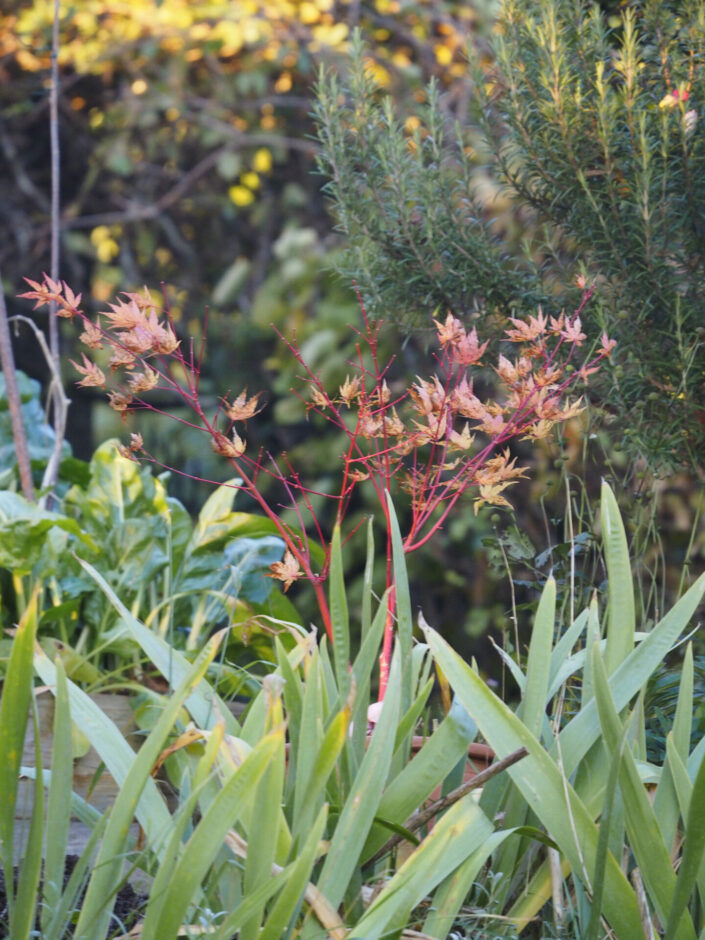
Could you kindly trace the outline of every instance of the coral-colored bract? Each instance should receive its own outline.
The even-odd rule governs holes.
[[[438,345],[433,373],[401,387],[390,379],[390,362],[381,365],[378,354],[381,323],[369,321],[361,301],[363,328],[358,331],[356,362],[350,363],[354,374],[332,393],[307,365],[295,340],[285,342],[302,369],[305,390],[297,393],[309,410],[318,413],[347,437],[337,493],[325,495],[337,502],[336,523],[342,525],[354,488],[364,483],[375,490],[385,524],[390,527],[387,493],[401,492],[411,505],[403,545],[407,554],[423,546],[442,525],[460,498],[471,490],[476,513],[481,504],[509,505],[504,491],[526,472],[511,458],[507,445],[516,438],[537,440],[582,410],[580,400],[568,400],[569,391],[596,370],[615,345],[604,333],[595,357],[576,366],[572,361],[586,339],[579,317],[593,290],[588,287],[575,314],[546,318],[541,310],[527,319],[511,318],[505,337],[517,350],[515,357],[499,355],[496,366],[500,395],[484,401],[475,392],[471,370],[481,365],[490,341],[480,342],[475,326],[468,331],[452,313],[436,323]],[[232,402],[222,399],[213,415],[205,414],[198,393],[204,343],[196,359],[192,344],[180,344],[167,305],[161,311],[148,292],[126,294],[92,323],[80,308],[80,296],[45,275],[42,282],[27,281],[32,289],[21,296],[36,300],[36,307],[56,301],[59,315],[82,320],[81,341],[92,351],[107,347],[112,380],[84,353],[83,365],[73,364],[83,376],[79,384],[109,387],[110,405],[124,415],[137,409],[158,410],[143,395],[153,389],[170,390],[192,410],[194,421],[174,418],[208,434],[214,451],[230,461],[245,488],[274,523],[286,545],[284,560],[272,565],[271,576],[283,582],[285,589],[302,576],[313,584],[327,633],[332,640],[331,619],[323,586],[328,574],[330,543],[311,501],[312,494],[283,454],[279,460],[249,455],[243,428],[260,410],[258,393],[250,397],[244,388]],[[283,519],[278,503],[270,503],[256,483],[261,472],[279,481],[298,523],[295,529]],[[384,694],[390,658],[394,611],[390,608],[380,663],[380,695]],[[313,571],[310,539],[323,543],[327,559],[321,570]],[[144,451],[141,435],[134,435],[125,455],[160,462]],[[391,557],[387,557],[387,587],[393,587]]]

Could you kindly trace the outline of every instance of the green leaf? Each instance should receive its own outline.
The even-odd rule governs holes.
[[[657,666],[662,662],[674,644],[687,627],[705,592],[705,573],[692,586],[664,616],[649,634],[627,657],[610,677],[609,686],[617,710],[621,711],[641,689]],[[600,726],[596,703],[592,700],[578,713],[562,731],[559,738],[564,770],[568,776],[572,775],[582,758],[600,735]],[[550,753],[554,753],[555,748],[551,747]]]
[[[353,872],[357,867],[361,851],[378,810],[380,799],[386,780],[392,756],[401,700],[401,682],[400,649],[397,645],[393,654],[387,691],[381,715],[376,725],[366,753],[349,793],[337,824],[317,886],[335,908],[340,904],[347,889]]]
[[[264,536],[257,538],[239,536],[226,546],[223,555],[224,563],[230,567],[230,575],[224,589],[228,594],[259,604],[264,603],[272,592],[274,585],[272,578],[267,577],[272,563],[282,560],[286,546],[279,536]]]
[[[400,773],[391,780],[379,803],[378,816],[399,823],[404,823],[407,819],[442,782],[447,775],[463,757],[467,757],[469,743],[475,738],[476,727],[461,704],[454,699],[448,714],[419,751]],[[372,856],[388,838],[388,834],[376,826],[371,832],[366,842],[362,856],[365,860]]]
[[[34,924],[37,912],[38,892],[42,860],[43,829],[44,823],[44,794],[41,778],[37,777],[34,784],[33,803],[27,842],[18,880],[16,902],[10,922],[11,934],[14,940],[27,940],[34,935]],[[35,702],[32,711],[34,729],[35,759],[36,766],[41,766],[41,739]]]
[[[43,879],[44,889],[44,904],[41,914],[42,929],[46,931],[50,918],[60,899],[71,814],[71,800],[73,773],[71,730],[72,726],[66,675],[60,660],[56,665],[56,681],[52,755],[47,811],[46,853]]]
[[[601,514],[603,549],[607,568],[609,589],[608,598],[607,647],[605,658],[605,667],[610,676],[632,651],[634,646],[635,620],[634,598],[630,558],[626,536],[615,497],[607,483],[603,480],[601,494]]]
[[[261,930],[258,934],[258,940],[279,940],[287,935],[287,926],[291,924],[304,892],[312,876],[312,871],[319,852],[319,845],[323,835],[327,818],[327,806],[323,806],[313,824],[309,829],[307,838],[299,853],[285,886],[275,903]]]
[[[269,763],[281,746],[281,732],[276,732],[262,738],[226,783],[208,807],[185,847],[182,856],[171,877],[157,920],[148,907],[142,929],[143,940],[174,940],[202,881],[221,848],[228,830],[234,828],[247,802],[247,797],[253,793]]]
[[[13,571],[30,572],[39,559],[47,539],[47,533],[53,528],[57,528],[73,536],[81,543],[94,550],[98,548],[88,534],[84,532],[76,521],[65,516],[42,509],[35,504],[27,501],[19,494],[9,491],[1,491],[0,496],[0,566]]]
[[[598,837],[597,827],[568,780],[538,741],[524,726],[520,720],[457,655],[435,631],[426,625],[424,631],[429,645],[459,699],[476,722],[482,734],[500,758],[523,746],[529,750],[528,756],[508,769],[508,773],[531,809],[541,821],[570,863],[575,875],[588,885],[595,868]],[[604,915],[619,937],[628,940],[640,935],[641,921],[635,895],[623,873],[613,858],[609,855],[606,870],[604,897]]]
[[[482,857],[480,863],[484,862],[499,840],[493,838],[493,826],[470,795],[452,806],[423,841],[387,883],[354,928],[354,935],[369,940],[379,940],[390,930],[397,930],[406,923],[413,908],[472,854],[478,851]]]
[[[126,629],[143,650],[148,658],[171,684],[180,684],[192,671],[192,664],[166,641],[140,623],[127,609],[97,570],[85,560],[77,559],[83,568],[98,585],[120,616]],[[204,680],[199,683],[190,694],[185,705],[199,727],[205,730],[212,728],[217,718],[222,716],[228,733],[238,736],[239,725],[225,703]]]
[[[505,839],[513,834],[513,830],[505,830],[491,834],[480,847],[474,851],[439,885],[434,895],[429,914],[423,926],[423,933],[438,940],[446,940],[450,934],[458,912],[464,903],[482,867],[488,858],[501,844]]]
[[[32,666],[33,648],[37,627],[37,596],[41,585],[37,584],[15,633],[2,691],[2,698],[0,702],[0,850],[4,871],[9,913],[12,918],[14,902],[11,886],[13,882],[13,856],[15,821],[18,780],[32,694],[33,671]]]
[[[112,809],[94,871],[89,883],[76,927],[76,939],[89,940],[104,933],[109,922],[114,902],[113,887],[120,877],[122,858],[129,826],[144,799],[144,792],[154,783],[151,772],[183,704],[193,688],[200,680],[217,652],[223,633],[214,636],[200,654],[188,674],[168,699],[158,720],[129,767],[129,775],[120,782],[120,789]],[[157,835],[162,839],[171,826],[171,818],[161,798],[158,794],[150,806],[145,808],[148,815],[140,820],[150,844],[155,844]],[[183,902],[187,905],[193,896],[193,891]],[[157,804],[160,808],[158,813],[153,812]],[[75,720],[79,717],[74,710]]]
[[[521,704],[518,713],[527,729],[536,737],[540,735],[546,708],[555,622],[556,584],[553,578],[549,576],[543,589],[534,621],[531,637],[526,673],[526,682]]]
[[[404,712],[409,708],[413,694],[411,683],[410,667],[412,652],[413,622],[407,566],[400,529],[391,497],[387,492],[387,505],[392,546],[394,585],[394,594],[396,618],[396,635],[400,647],[402,670],[402,708]]]
[[[688,917],[687,910],[700,870],[705,850],[705,815],[702,810],[705,803],[705,761],[702,761],[693,785],[684,836],[684,844],[671,908],[668,917],[665,935],[665,940],[672,940],[681,935],[680,928],[684,917]]]
[[[343,567],[340,526],[335,525],[331,546],[329,586],[329,599],[333,638],[332,644],[336,678],[341,699],[346,699],[349,686],[350,632],[348,610]]]
[[[627,831],[631,848],[638,863],[647,892],[661,921],[665,923],[672,904],[676,879],[671,863],[668,850],[663,841],[653,809],[639,776],[634,759],[629,749],[624,749],[620,771],[620,778]],[[595,695],[605,742],[614,759],[619,752],[624,730],[609,690],[606,670],[598,649],[594,647],[592,653],[593,676],[595,684]],[[689,917],[676,935],[683,940],[694,940],[695,934],[692,922]]]

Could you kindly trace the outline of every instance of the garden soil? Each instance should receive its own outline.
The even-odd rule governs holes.
[[[117,895],[112,922],[107,937],[121,936],[133,926],[140,919],[148,896],[137,893],[131,884],[126,883],[120,889]],[[9,940],[7,929],[8,914],[4,875],[0,869],[0,940]],[[78,860],[78,856],[66,856],[66,862],[64,880],[64,888],[67,883],[72,871]],[[65,936],[73,936],[73,923],[69,923]],[[76,911],[80,910],[80,900],[84,894],[85,888],[79,898]],[[17,868],[14,875],[17,877]]]

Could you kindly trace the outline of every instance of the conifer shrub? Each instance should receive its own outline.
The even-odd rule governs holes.
[[[566,268],[599,277],[601,302],[592,313],[619,343],[609,380],[598,387],[606,410],[618,416],[626,442],[661,471],[679,464],[698,466],[705,442],[705,132],[702,113],[705,100],[705,2],[628,2],[617,15],[573,0],[540,0],[532,4],[504,0],[491,48],[470,50],[475,97],[454,128],[442,119],[437,88],[431,86],[415,121],[402,124],[365,69],[364,49],[356,45],[349,79],[324,74],[319,83],[317,116],[322,152],[320,163],[340,226],[350,241],[343,274],[354,274],[378,308],[393,309],[411,326],[428,305],[451,309],[457,317],[510,314],[520,302],[541,302],[550,310],[571,304]],[[475,195],[479,127],[495,178],[514,195],[521,212],[536,214],[530,237],[517,249],[490,219],[486,206]]]

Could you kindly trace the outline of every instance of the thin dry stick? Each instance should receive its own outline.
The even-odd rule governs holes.
[[[26,434],[22,417],[20,392],[18,388],[6,306],[3,292],[0,286],[0,364],[4,376],[14,442],[21,485],[23,494],[27,500],[34,501],[34,490]]]
[[[59,42],[60,0],[54,0],[54,8],[52,38],[50,99],[49,103],[51,168],[51,240],[50,275],[55,284],[59,279],[60,225],[60,150],[58,109],[60,80],[58,66]],[[52,361],[51,366],[52,380],[50,390],[54,413],[54,447],[42,482],[50,491],[47,496],[47,508],[51,508],[54,499],[52,490],[57,480],[66,423],[66,410],[67,400],[64,395],[61,381],[59,335],[56,301],[51,301],[49,313],[49,345]]]
[[[68,408],[71,402],[64,392],[56,361],[53,357],[44,335],[37,325],[30,318],[20,315],[12,316],[11,321],[24,323],[32,330],[41,349],[51,375],[49,393],[53,400],[54,406],[54,418],[55,446],[44,472],[41,488],[45,490],[54,484],[57,478],[66,423]],[[40,501],[40,505],[47,503],[50,495],[47,491]]]
[[[561,857],[559,851],[553,848],[549,848],[547,852],[551,879],[552,898],[553,904],[555,925],[560,928],[562,926],[565,916],[565,907],[563,891],[563,876],[561,864]]]
[[[474,789],[481,787],[490,779],[528,755],[527,748],[521,747],[495,763],[445,796],[435,801],[425,809],[411,816],[404,824],[404,828],[410,832],[414,832],[421,828],[433,818],[448,808]],[[395,833],[365,864],[365,868],[385,855],[398,844],[404,840],[404,836]]]
[[[514,584],[512,577],[507,555],[501,538],[498,538],[498,543],[501,551],[507,574],[510,589],[512,612],[511,618],[514,626],[514,635],[515,649],[517,665],[521,668],[521,660],[520,645],[518,627],[518,622]]]
[[[51,238],[50,275],[55,284],[59,278],[60,184],[60,151],[58,118],[59,78],[58,65],[59,43],[60,0],[55,0],[52,37],[51,68],[51,79],[49,103],[51,170]],[[57,366],[59,361],[59,338],[56,300],[50,303],[49,325],[50,349]]]
[[[639,868],[634,868],[630,876],[636,895],[638,907],[644,931],[645,940],[656,940],[656,936],[650,914],[646,894]]]

